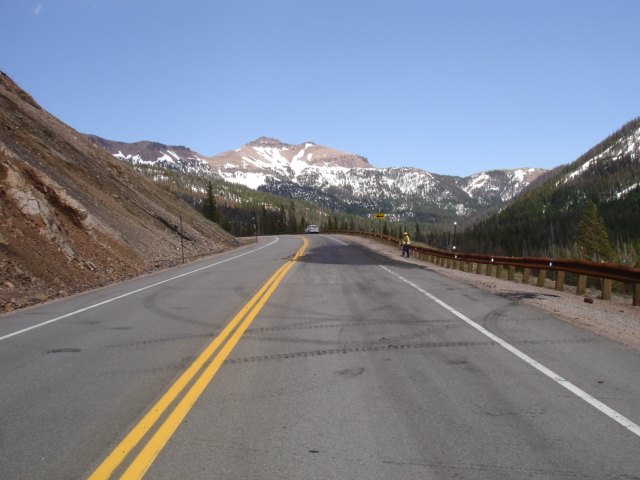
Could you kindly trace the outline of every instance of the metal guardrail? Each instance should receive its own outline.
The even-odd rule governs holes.
[[[479,273],[479,265],[487,265],[487,274],[491,274],[493,264],[502,267],[496,271],[501,276],[503,267],[517,268],[523,268],[527,283],[529,278],[529,270],[539,270],[538,285],[543,286],[547,271],[555,271],[561,273],[556,280],[556,289],[560,290],[564,289],[564,281],[565,273],[572,273],[578,275],[577,294],[583,294],[586,288],[586,277],[594,277],[603,279],[603,299],[611,299],[611,281],[617,281],[633,285],[633,306],[640,306],[640,269],[611,264],[577,260],[556,259],[533,257],[509,257],[449,252],[433,248],[411,245],[410,249],[414,255],[424,255],[446,260],[450,269],[457,261],[460,271],[467,264],[476,264],[476,273]],[[399,242],[397,238],[375,233],[337,230],[321,232],[355,235],[372,237],[395,244]],[[509,279],[513,278],[513,273],[509,272]]]

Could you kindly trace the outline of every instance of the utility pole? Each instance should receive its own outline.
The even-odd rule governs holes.
[[[256,217],[254,216],[253,220],[254,224],[253,227],[255,232],[256,238],[256,245],[258,242],[258,233],[256,221]]]
[[[181,243],[182,257],[182,261],[183,265],[185,263],[184,252],[184,241],[183,230],[182,217],[180,214],[180,227]]]

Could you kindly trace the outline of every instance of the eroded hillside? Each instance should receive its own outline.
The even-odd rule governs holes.
[[[222,251],[237,246],[237,242],[215,224],[208,221],[185,203],[138,173],[126,163],[115,158],[41,108],[32,98],[0,71],[0,313],[58,296],[113,282],[181,261],[183,244],[186,259]],[[182,243],[180,231],[182,217]]]

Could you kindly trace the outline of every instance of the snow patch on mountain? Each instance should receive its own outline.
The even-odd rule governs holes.
[[[556,186],[566,183],[578,178],[587,172],[599,162],[603,160],[617,161],[628,156],[636,160],[640,158],[640,127],[636,131],[627,136],[622,137],[600,153],[591,158],[586,161],[575,170],[556,183]]]

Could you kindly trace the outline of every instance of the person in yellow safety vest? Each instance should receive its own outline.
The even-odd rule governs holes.
[[[411,242],[410,237],[409,237],[407,232],[404,232],[404,236],[401,243],[402,243],[403,248],[402,249],[402,254],[403,258],[405,253],[406,253],[408,259],[410,255],[410,248]]]

